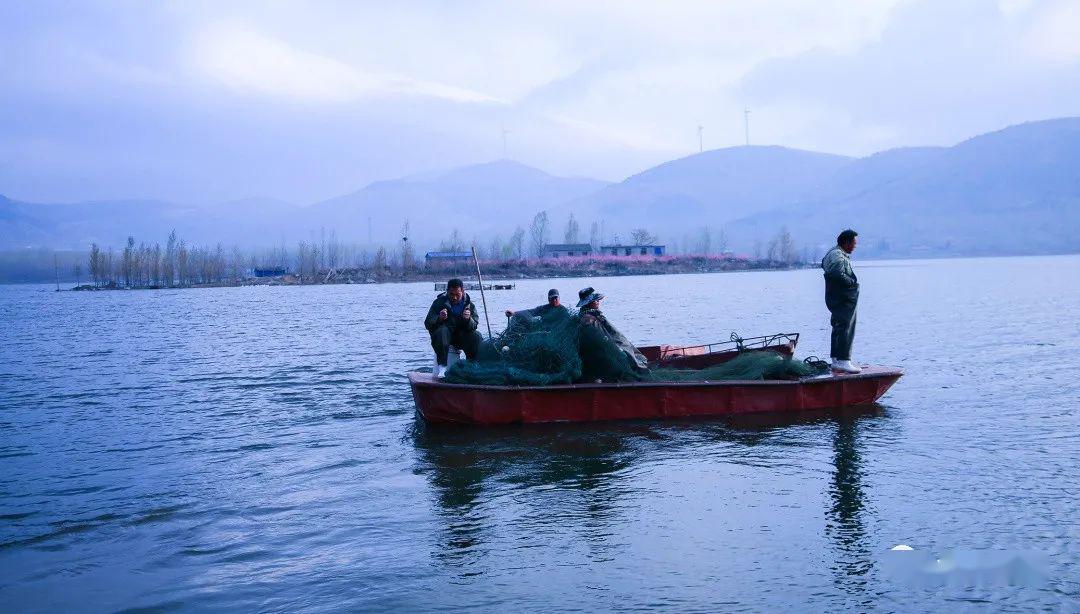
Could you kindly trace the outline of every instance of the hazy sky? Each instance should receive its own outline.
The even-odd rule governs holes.
[[[1014,123],[1080,113],[1080,3],[1072,0],[754,0],[689,2],[546,0],[539,2],[22,2],[0,0],[0,194],[27,200],[62,201],[135,197],[206,203],[261,195],[305,203],[356,190],[370,181],[501,158],[504,128],[510,157],[554,173],[617,180],[653,164],[697,151],[697,125],[701,124],[707,149],[742,143],[744,106],[751,108],[751,142],[858,155],[903,145],[948,144]]]

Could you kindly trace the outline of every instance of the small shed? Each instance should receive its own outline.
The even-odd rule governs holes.
[[[575,257],[576,256],[588,256],[592,254],[592,248],[591,244],[585,243],[583,244],[545,244],[543,252],[544,258]]]
[[[281,277],[285,275],[287,271],[285,267],[269,267],[259,268],[257,267],[252,270],[253,277],[258,278],[270,278]]]
[[[602,254],[606,256],[620,256],[624,257],[631,256],[662,256],[666,254],[666,245],[649,244],[651,245],[603,245],[601,248]]]

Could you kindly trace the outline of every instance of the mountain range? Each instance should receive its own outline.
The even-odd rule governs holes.
[[[399,240],[404,221],[409,220],[410,238],[420,250],[432,248],[455,229],[484,243],[495,234],[505,238],[517,227],[526,228],[536,211],[548,211],[553,241],[561,241],[566,219],[572,212],[581,226],[581,240],[588,240],[590,222],[602,223],[606,241],[643,226],[664,241],[692,249],[703,227],[724,228],[732,248],[746,252],[788,227],[798,246],[828,246],[840,228],[853,227],[859,230],[865,255],[887,256],[1055,253],[1080,252],[1080,118],[1064,118],[1016,125],[948,147],[900,148],[858,158],[772,146],[748,146],[711,150],[664,163],[615,183],[585,178],[556,177],[518,162],[504,160],[374,183],[350,194],[303,206],[267,198],[256,198],[205,207],[145,200],[51,204],[21,202],[0,196],[0,249],[44,247],[85,249],[90,242],[119,246],[129,234],[138,240],[163,241],[172,228],[192,242],[265,246],[311,238],[323,230],[347,242],[391,245]]]

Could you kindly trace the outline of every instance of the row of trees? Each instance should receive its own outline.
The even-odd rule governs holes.
[[[93,283],[106,286],[141,287],[166,287],[236,282],[245,278],[252,269],[265,268],[283,270],[296,275],[304,282],[330,277],[342,270],[360,270],[377,279],[384,278],[391,269],[415,270],[418,265],[410,235],[410,225],[407,220],[401,227],[401,241],[395,250],[382,246],[371,253],[368,248],[341,243],[333,230],[300,242],[291,250],[283,245],[246,254],[236,245],[227,251],[220,242],[213,247],[193,245],[171,232],[163,249],[159,243],[137,242],[129,236],[122,252],[92,244],[89,256],[89,272]],[[521,260],[531,257],[542,257],[552,233],[550,218],[545,210],[535,214],[527,230],[518,226],[506,241],[498,235],[486,241],[466,239],[456,227],[439,246],[439,251],[464,252],[474,246],[481,260]],[[694,234],[668,243],[669,254],[707,255],[728,253],[728,238],[724,229],[703,226]],[[809,250],[805,248],[801,257],[790,232],[785,227],[764,246],[759,240],[754,247],[754,258],[790,265],[809,258]],[[622,244],[619,234],[604,237],[603,222],[590,225],[588,242],[597,254],[605,238],[613,244]],[[581,243],[581,225],[571,212],[563,229],[562,241],[570,244]],[[629,245],[647,245],[659,243],[658,237],[647,228],[637,228],[630,231]],[[81,275],[81,267],[75,267],[76,278]]]
[[[552,243],[552,223],[546,210],[535,214],[527,230],[518,226],[506,241],[498,235],[485,242],[474,237],[468,241],[457,228],[452,229],[449,237],[439,242],[438,251],[449,252],[466,252],[470,246],[476,246],[480,258],[490,260],[507,260],[543,257],[545,246]],[[728,249],[728,240],[724,228],[716,229],[704,225],[693,239],[687,234],[681,244],[675,239],[668,245],[670,253],[710,255],[725,253]],[[623,240],[618,233],[606,235],[603,230],[603,223],[592,222],[589,230],[588,243],[594,253],[600,253],[602,244],[623,244]],[[580,222],[570,212],[561,236],[562,243],[577,244],[584,242]],[[652,245],[660,242],[658,236],[646,228],[636,228],[630,231],[628,245]]]
[[[220,243],[213,248],[204,246],[190,245],[173,231],[169,236],[164,251],[159,242],[151,246],[143,241],[137,244],[134,238],[129,236],[123,250],[117,255],[111,247],[103,249],[96,242],[91,245],[89,257],[89,272],[92,283],[103,286],[144,287],[154,286],[167,287],[217,283],[241,279],[247,267],[247,262],[243,253],[236,246],[227,254]],[[81,274],[80,267],[76,271],[76,275]]]
[[[543,256],[545,246],[550,244],[550,223],[546,212],[540,212],[534,217],[527,234],[525,230],[518,226],[507,242],[498,235],[485,243],[474,237],[469,242],[456,227],[447,239],[440,242],[438,251],[455,252],[467,252],[470,246],[476,246],[480,259],[491,260],[512,260]],[[720,255],[729,253],[729,240],[725,229],[702,226],[695,235],[685,234],[681,240],[675,238],[667,245],[669,254],[696,255]],[[779,263],[792,264],[809,259],[809,248],[804,248],[801,254],[789,230],[785,226],[765,244],[759,240],[754,243],[753,255],[755,259]],[[659,238],[647,228],[636,228],[631,231],[628,245],[651,245],[659,243]],[[571,213],[562,239],[564,243],[571,244],[579,243],[580,226]],[[589,243],[594,253],[600,253],[601,243],[599,226],[594,222],[590,231]],[[618,233],[609,238],[610,244],[624,244]]]

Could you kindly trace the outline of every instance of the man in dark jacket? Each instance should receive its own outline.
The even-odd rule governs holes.
[[[837,239],[837,246],[833,248],[824,256],[821,265],[824,272],[826,305],[831,314],[831,354],[833,370],[848,373],[858,373],[862,370],[851,361],[851,348],[856,328],[856,311],[859,294],[859,284],[851,264],[850,254],[854,251],[857,241],[857,234],[854,230],[848,229],[840,233]]]
[[[478,323],[478,314],[468,294],[465,294],[462,279],[449,279],[446,292],[438,295],[430,307],[425,320],[425,326],[430,334],[431,342],[439,367],[435,375],[441,377],[446,369],[448,349],[452,345],[459,349],[464,350],[468,359],[475,359],[482,339],[477,331]]]
[[[519,318],[530,319],[538,317],[543,317],[556,310],[569,315],[567,308],[561,305],[559,291],[556,289],[550,289],[547,294],[548,302],[535,308],[515,311],[509,309],[505,311],[506,318],[511,318],[515,317]]]
[[[625,379],[638,379],[641,373],[648,371],[648,363],[646,358],[629,339],[611,324],[600,310],[600,306],[605,296],[590,286],[579,291],[579,351],[582,355],[582,367],[583,377],[588,380],[619,381]],[[602,350],[606,347],[614,347],[619,351],[617,356],[608,356]]]

